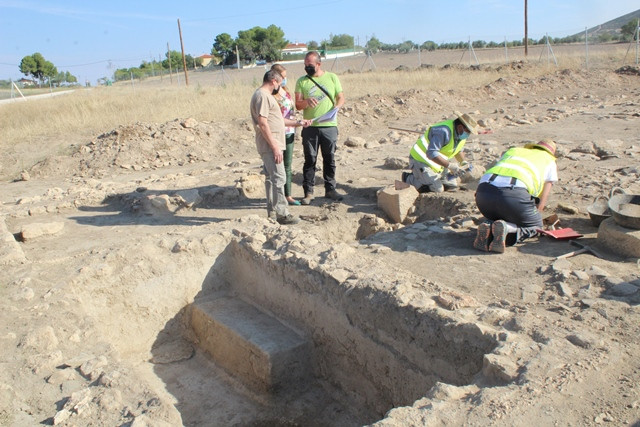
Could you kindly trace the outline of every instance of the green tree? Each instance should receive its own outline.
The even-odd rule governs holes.
[[[403,52],[401,53],[406,53],[414,49],[417,49],[418,45],[415,43],[409,40],[410,41],[405,41],[398,45],[398,51]]]
[[[36,52],[32,55],[23,57],[19,67],[21,73],[29,76],[29,75],[43,83],[45,78],[45,77],[50,79],[54,77],[58,74],[56,67],[50,62],[45,59],[42,54]]]
[[[380,50],[382,44],[379,39],[374,36],[376,35],[372,35],[372,37],[367,41],[366,48],[374,53]]]
[[[484,40],[477,40],[472,42],[472,47],[475,48],[485,48],[487,44]]]
[[[330,39],[327,47],[330,49],[346,49],[354,47],[354,37],[346,34],[340,34],[338,35],[330,35]]]
[[[237,44],[238,51],[240,58],[246,61],[252,62],[257,58],[258,54],[258,48],[254,40],[255,30],[256,26],[253,29],[241,31],[238,32],[238,36],[236,40]]]
[[[171,68],[172,71],[178,70],[183,68],[182,57],[181,53],[177,51],[173,50],[164,55],[168,58],[164,60],[163,59],[162,64],[163,68],[167,69]]]
[[[431,41],[426,41],[420,46],[422,50],[433,51],[437,49],[438,47],[438,46],[435,42]]]
[[[307,48],[309,51],[318,50],[320,46],[318,42],[313,40],[306,43],[307,44]]]
[[[218,57],[222,59],[223,64],[227,65],[232,64],[235,60],[235,55],[233,55],[234,49],[236,42],[228,33],[221,33],[216,36],[211,52],[211,54]]]
[[[77,78],[68,71],[66,71],[65,74],[65,81],[68,83],[74,84],[77,83]]]
[[[262,59],[273,62],[281,59],[281,50],[286,46],[288,42],[284,37],[284,32],[278,27],[274,25],[270,25],[269,27],[265,28],[257,26],[247,30],[238,32],[237,45],[241,59],[252,62],[258,59]]]
[[[602,43],[606,43],[612,41],[613,39],[613,35],[607,32],[606,32],[599,34],[597,37],[598,42]]]
[[[636,40],[637,34],[637,29],[638,21],[637,19],[633,19],[621,27],[621,32],[625,40]]]

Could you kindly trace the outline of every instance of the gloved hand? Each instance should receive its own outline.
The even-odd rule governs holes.
[[[454,176],[458,174],[460,170],[460,168],[458,165],[458,164],[450,162],[447,168],[450,174],[454,175]]]
[[[460,167],[467,171],[472,171],[473,169],[473,165],[470,163],[466,161],[463,161],[459,163],[459,165]]]

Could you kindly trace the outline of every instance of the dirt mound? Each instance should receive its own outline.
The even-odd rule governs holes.
[[[238,120],[231,123],[219,124],[208,122],[199,122],[192,118],[174,120],[164,123],[135,123],[121,126],[98,136],[87,144],[77,147],[73,147],[71,156],[60,156],[53,159],[49,158],[35,165],[30,171],[31,175],[38,177],[69,175],[85,177],[100,177],[108,174],[115,169],[121,169],[134,171],[153,170],[169,167],[178,167],[190,164],[210,161],[213,157],[220,158],[230,157],[237,153],[250,152],[254,150],[252,129],[246,120]],[[233,132],[235,138],[229,138]]]

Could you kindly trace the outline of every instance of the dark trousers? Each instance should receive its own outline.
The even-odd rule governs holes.
[[[284,152],[283,161],[285,169],[286,177],[286,181],[284,189],[285,195],[287,197],[291,196],[292,172],[292,162],[294,147],[294,143],[295,135],[294,133],[286,135],[286,148]]]
[[[475,196],[476,204],[481,213],[488,219],[492,221],[501,220],[517,225],[517,234],[515,239],[507,239],[507,242],[513,244],[524,240],[537,234],[536,229],[541,228],[543,224],[541,215],[536,206],[536,200],[530,195],[526,189],[518,187],[496,187],[488,183],[483,183],[478,186]]]
[[[335,190],[336,186],[335,173],[336,169],[335,162],[335,155],[338,133],[338,128],[334,126],[330,127],[307,127],[302,130],[302,143],[304,152],[303,181],[303,188],[305,195],[314,193],[316,163],[319,150],[322,154],[323,160],[323,175],[325,192]]]

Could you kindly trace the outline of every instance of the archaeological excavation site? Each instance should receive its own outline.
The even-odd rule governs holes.
[[[339,114],[340,138],[336,156],[338,201],[323,197],[321,171],[317,171],[317,196],[309,205],[288,207],[302,221],[285,227],[267,216],[264,176],[251,121],[244,116],[231,119],[176,117],[160,123],[137,121],[64,139],[64,144],[33,137],[10,148],[0,160],[3,183],[0,187],[0,344],[0,425],[119,426],[356,426],[563,425],[640,425],[640,347],[640,223],[619,223],[614,214],[623,211],[635,220],[640,183],[639,157],[640,75],[608,69],[549,69],[524,62],[480,69],[395,69],[405,56],[396,53],[388,58],[387,79],[451,73],[462,79],[481,79],[485,82],[454,89],[425,88],[351,96]],[[474,200],[479,178],[507,148],[550,137],[557,142],[558,181],[553,187],[543,216],[553,218],[553,231],[572,230],[579,238],[542,233],[501,253],[481,251],[473,246],[479,225],[485,221]],[[409,151],[426,124],[449,118],[453,110],[464,110],[483,125],[465,146],[465,159],[474,165],[455,192],[423,193],[396,183],[409,168]],[[303,154],[298,134],[293,159],[293,196],[301,199]],[[213,83],[203,80],[196,97],[208,95]],[[609,201],[622,201],[609,212]]]

